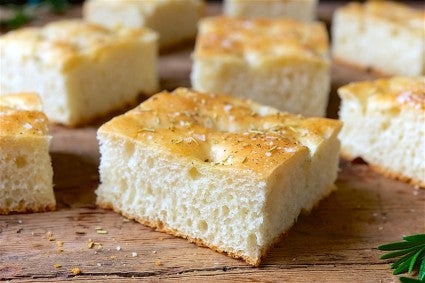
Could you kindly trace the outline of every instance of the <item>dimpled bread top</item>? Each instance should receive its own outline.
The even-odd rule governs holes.
[[[354,2],[348,4],[340,9],[341,12],[352,13],[358,15],[370,16],[380,20],[393,23],[404,27],[418,33],[423,36],[425,32],[425,10],[413,9],[405,5],[399,3],[388,1],[370,1],[363,4],[358,3]]]
[[[281,64],[287,62],[291,62],[290,59],[299,60],[307,60],[323,64],[328,64],[328,36],[324,25],[318,22],[314,23],[303,23],[286,19],[266,19],[244,20],[235,18],[223,17],[215,17],[202,20],[200,26],[200,32],[198,36],[195,52],[196,57],[220,56],[244,59],[248,62],[255,64],[262,62]]]
[[[303,152],[307,154],[313,154],[316,147],[327,138],[339,131],[341,125],[339,121],[321,118],[307,118],[287,113],[280,112],[276,109],[228,96],[200,93],[184,88],[180,88],[171,93],[165,91],[154,96],[134,109],[111,120],[99,129],[99,134],[108,133],[136,140],[155,150],[166,150],[176,156],[188,158],[190,162],[195,162],[225,170],[226,167],[241,170],[251,170],[262,176],[268,176],[277,167],[294,155]]]
[[[416,109],[424,113],[425,107],[425,77],[394,77],[390,79],[381,79],[374,81],[356,82],[340,88],[339,93],[344,98],[356,98],[361,101],[365,108],[367,104],[372,103],[378,107],[393,108],[402,108],[404,107]]]
[[[7,48],[23,58],[30,58],[44,63],[51,66],[58,66],[62,67],[69,66],[73,63],[80,61],[79,56],[87,56],[94,61],[98,60],[102,60],[102,56],[114,48],[120,48],[124,45],[139,41],[152,40],[157,37],[156,33],[148,29],[143,29],[119,28],[112,30],[103,27],[99,25],[85,22],[81,20],[63,20],[50,23],[43,27],[32,27],[24,28],[9,32],[5,35],[0,37],[0,50]]]
[[[42,106],[41,101],[36,94],[28,93],[23,93],[21,94],[13,94],[0,96],[0,136],[24,137],[25,136],[43,136],[48,133],[47,124],[47,118],[41,110]]]

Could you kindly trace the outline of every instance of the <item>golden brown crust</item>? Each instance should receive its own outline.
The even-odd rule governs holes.
[[[390,78],[386,78],[373,81],[353,82],[338,89],[338,93],[342,99],[355,99],[360,101],[365,104],[372,104],[379,105],[383,107],[397,107],[399,108],[406,107],[420,111],[422,114],[425,109],[425,77],[394,77]]]
[[[413,9],[406,5],[391,1],[369,1],[363,4],[355,2],[350,3],[347,5],[338,9],[338,13],[342,13],[354,15],[360,17],[367,17],[375,20],[382,21],[408,29],[422,37],[424,32],[425,22],[425,11],[417,9]]]
[[[42,106],[40,98],[35,93],[18,93],[16,94],[9,94],[0,96],[0,136],[37,136],[42,137],[48,134],[47,123],[47,118],[41,110]]]
[[[292,61],[300,61],[304,60],[321,64],[328,64],[328,38],[326,30],[323,24],[318,22],[314,23],[303,23],[287,19],[262,19],[246,20],[235,18],[221,16],[201,20],[194,56],[197,58],[206,58],[216,56],[227,58],[241,59],[255,64],[266,62],[276,64],[285,64]]]
[[[74,66],[84,58],[94,61],[101,60],[105,53],[110,52],[114,47],[120,48],[124,45],[140,41],[156,40],[157,36],[156,33],[146,28],[131,29],[122,27],[114,29],[109,29],[96,24],[90,23],[80,20],[75,19],[73,20],[63,20],[50,23],[43,27],[31,27],[19,29],[8,33],[0,37],[0,48],[20,49],[21,56],[33,58],[49,66],[53,66],[63,70],[68,70]]]
[[[186,89],[180,88],[171,93],[165,91],[153,96],[138,107],[122,115],[117,117],[100,127],[98,134],[106,133],[136,140],[155,149],[165,150],[203,166],[207,163],[212,163],[218,168],[227,166],[244,171],[252,170],[260,175],[268,176],[278,166],[297,153],[307,150],[305,144],[319,144],[328,137],[339,131],[341,125],[339,121],[322,118],[305,118],[297,115],[281,112],[275,109],[257,104],[253,102],[228,96],[202,93]],[[222,148],[227,150],[222,152],[211,148]]]

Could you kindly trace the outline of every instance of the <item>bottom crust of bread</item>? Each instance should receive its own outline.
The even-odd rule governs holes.
[[[409,184],[413,186],[417,186],[420,188],[425,189],[425,183],[424,181],[412,179],[413,178],[400,174],[402,173],[392,171],[392,170],[375,163],[372,163],[360,156],[354,156],[350,154],[345,151],[341,150],[340,155],[344,160],[351,161],[358,157],[362,158],[368,165],[373,171],[383,175],[383,176]]]
[[[43,212],[52,211],[56,210],[56,205],[38,205],[40,206],[30,207],[19,207],[21,208],[11,210],[8,208],[2,207],[4,208],[0,208],[0,215],[13,214],[30,213]]]
[[[120,214],[129,219],[132,219],[142,224],[155,229],[155,230],[160,232],[164,232],[168,234],[186,239],[190,242],[194,243],[201,247],[207,247],[217,252],[224,253],[233,258],[237,259],[241,259],[254,267],[258,267],[268,252],[273,246],[281,241],[287,234],[290,229],[286,230],[272,241],[268,246],[264,247],[259,259],[254,259],[246,256],[239,252],[231,250],[224,250],[216,246],[201,239],[191,237],[165,225],[162,221],[150,221],[142,217],[139,217],[135,215],[126,213],[123,211],[115,207],[109,202],[97,202],[97,204],[100,208],[113,210],[115,212]],[[304,210],[300,213],[305,214],[309,214],[313,209],[319,205],[320,201],[331,194],[337,188],[335,185],[331,185],[331,186],[327,188],[327,195],[322,197],[321,199],[316,202],[311,210]]]
[[[390,77],[391,75],[382,70],[372,66],[367,66],[361,65],[355,62],[350,61],[343,58],[337,57],[333,57],[332,59],[333,63],[359,71],[363,72],[367,72],[370,75],[377,77]]]

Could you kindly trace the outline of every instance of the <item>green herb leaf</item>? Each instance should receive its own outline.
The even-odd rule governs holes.
[[[402,238],[406,241],[422,242],[425,242],[425,234],[415,234],[417,235],[406,236]]]
[[[413,278],[401,277],[400,278],[401,283],[422,283],[424,282]]]
[[[410,264],[410,260],[407,260],[405,261],[396,268],[393,272],[394,275],[398,275],[404,273],[406,273],[408,270]]]
[[[419,247],[415,246],[410,248],[401,250],[388,253],[382,256],[381,255],[381,259],[388,259],[396,257],[403,256],[403,255],[411,253],[411,255],[415,254],[417,252],[418,248]]]
[[[386,251],[399,250],[414,247],[418,245],[418,243],[416,242],[396,242],[394,243],[393,243],[382,245],[377,248],[380,250]]]
[[[424,281],[425,281],[425,255],[424,255],[421,260],[422,260],[419,270],[419,276],[418,274],[419,280]]]
[[[425,251],[425,245],[423,248],[416,252],[412,259],[411,260],[411,261],[408,272],[411,273],[413,270],[415,266],[415,264],[417,261],[417,260],[421,254]]]
[[[398,266],[407,260],[411,260],[409,259],[417,252],[415,251],[412,252],[408,254],[407,254],[401,258],[399,259],[391,265],[391,269],[397,268]]]
[[[394,269],[393,274],[396,275],[404,273],[408,273],[413,274],[418,271],[418,281],[414,278],[401,277],[400,280],[403,283],[416,283],[418,282],[425,283],[425,234],[418,234],[414,235],[408,236],[403,237],[403,242],[396,242],[382,245],[378,247],[379,250],[390,251],[390,252],[383,255],[380,259],[386,259],[399,258],[394,262],[392,264],[390,269]]]

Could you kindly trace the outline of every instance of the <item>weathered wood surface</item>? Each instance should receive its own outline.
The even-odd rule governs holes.
[[[54,212],[22,215],[0,216],[0,279],[27,282],[56,281],[115,281],[124,282],[133,279],[137,281],[202,281],[314,282],[394,282],[397,278],[391,275],[388,262],[378,260],[381,253],[375,247],[386,242],[399,240],[402,235],[425,232],[425,190],[419,190],[405,184],[385,178],[373,172],[364,164],[341,162],[341,171],[337,182],[338,190],[323,201],[310,215],[302,216],[282,241],[274,247],[259,268],[253,268],[243,262],[195,245],[181,239],[157,232],[140,224],[127,220],[112,212],[96,208],[94,191],[98,183],[97,167],[99,162],[98,146],[95,135],[97,127],[103,120],[77,130],[54,125],[50,126],[53,137],[51,153],[54,170],[55,193],[58,203],[58,210]],[[189,86],[190,56],[191,50],[190,46],[179,51],[162,55],[160,61],[161,84],[163,88],[172,89],[178,86]],[[371,74],[336,64],[332,67],[332,91],[328,113],[332,117],[336,116],[338,101],[335,91],[338,87],[351,81],[375,78]],[[76,276],[70,271],[77,266],[82,272]],[[96,229],[101,228],[108,234],[99,234]],[[91,249],[88,245],[90,239],[95,243]]]

